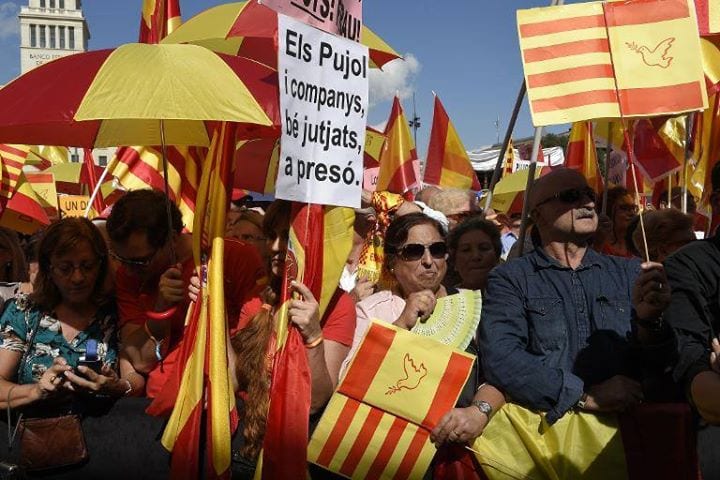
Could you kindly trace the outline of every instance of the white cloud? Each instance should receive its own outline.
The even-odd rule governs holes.
[[[2,2],[0,5],[0,39],[3,39],[19,35],[19,21],[17,16],[19,11],[19,6],[13,2]]]
[[[369,102],[371,107],[383,101],[390,100],[398,93],[402,100],[409,98],[412,94],[414,90],[414,81],[421,68],[420,64],[416,57],[410,53],[403,55],[404,60],[399,59],[391,61],[383,67],[383,70],[375,69],[370,70],[369,83]]]

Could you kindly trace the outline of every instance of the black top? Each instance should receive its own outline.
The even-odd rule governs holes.
[[[687,392],[694,377],[699,373],[710,369],[709,361],[712,340],[720,330],[720,237],[716,236],[709,239],[691,243],[667,258],[665,262],[665,267],[672,291],[672,299],[670,307],[665,311],[665,318],[674,330],[677,337],[679,358],[673,373],[674,379],[684,385]]]

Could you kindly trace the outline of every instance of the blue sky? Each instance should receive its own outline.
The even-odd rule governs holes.
[[[550,0],[365,0],[364,5],[364,22],[409,60],[405,62],[397,61],[387,66],[388,72],[372,79],[369,124],[383,123],[389,114],[391,97],[398,89],[403,97],[403,105],[409,118],[412,113],[412,92],[415,92],[417,112],[422,125],[418,132],[418,153],[424,157],[432,120],[432,90],[440,96],[467,149],[494,143],[497,137],[495,121],[500,116],[500,134],[502,138],[522,77],[515,21],[515,10],[548,5]],[[137,40],[141,0],[84,0],[83,9],[91,30],[90,49],[106,48]],[[0,84],[6,83],[19,74],[19,38],[16,15],[21,4],[27,4],[26,0],[0,0]],[[183,17],[187,19],[209,7],[228,2],[220,0],[180,0]],[[524,107],[515,130],[515,137],[532,136],[532,127],[528,110]]]

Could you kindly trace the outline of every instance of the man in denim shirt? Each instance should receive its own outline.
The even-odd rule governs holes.
[[[559,169],[537,180],[530,196],[531,213],[541,240],[534,251],[497,268],[490,275],[484,302],[480,327],[480,344],[484,371],[489,382],[505,393],[509,400],[534,410],[545,411],[547,421],[552,424],[572,408],[611,412],[621,411],[643,400],[640,378],[649,369],[660,369],[671,360],[675,346],[671,331],[663,323],[661,314],[669,302],[670,294],[662,265],[601,255],[588,246],[599,223],[595,208],[595,193],[579,173],[568,169]]]

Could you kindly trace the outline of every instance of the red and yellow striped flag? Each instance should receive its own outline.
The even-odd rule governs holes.
[[[227,355],[227,326],[225,304],[223,269],[225,219],[229,198],[226,188],[231,178],[231,165],[235,144],[235,128],[224,122],[214,133],[209,153],[206,159],[199,191],[193,238],[193,256],[202,278],[200,298],[189,310],[187,324],[176,371],[182,375],[173,410],[162,438],[163,445],[172,452],[171,477],[192,479],[200,477],[215,478],[228,478],[231,461],[231,435],[238,421],[235,405],[235,397],[229,375]],[[200,447],[203,433],[207,436],[205,443],[207,472],[203,476]],[[204,431],[202,425],[203,412],[206,417]],[[166,398],[156,397],[157,402],[165,402]]]
[[[19,175],[11,199],[4,198],[0,199],[0,226],[6,227],[24,234],[32,234],[51,223],[38,197],[22,172]]]
[[[350,478],[422,478],[430,465],[435,449],[429,438],[430,432],[446,412],[453,408],[470,373],[474,359],[472,355],[453,349],[427,337],[414,334],[389,324],[373,322],[338,389],[332,398],[310,442],[308,449],[308,460]]]
[[[289,327],[287,312],[289,302],[288,283],[295,278],[310,289],[320,305],[320,317],[324,313],[337,288],[343,267],[352,247],[352,227],[354,220],[354,211],[350,208],[294,203],[292,207],[286,275],[281,298],[283,302],[276,317],[276,353],[271,376],[270,401],[263,448],[258,466],[261,479],[302,478],[306,477],[308,425],[310,398],[310,375],[303,341],[297,329]]]
[[[438,96],[435,97],[433,121],[432,125],[424,175],[424,183],[441,187],[465,189],[479,191],[481,186],[472,166],[466,150],[456,130],[442,104]]]
[[[173,32],[182,23],[179,0],[143,0],[140,28],[139,43],[145,43],[154,44],[158,43],[169,34]]]
[[[380,158],[386,139],[385,134],[369,126],[366,129],[366,135],[364,149],[364,169],[379,167]]]
[[[653,182],[681,169],[684,163],[685,153],[685,117],[669,118],[642,119],[635,122],[632,130],[635,159],[636,163],[644,177]]]
[[[612,118],[679,113],[706,108],[707,102],[694,6],[687,0],[653,0],[638,2],[585,3],[518,11],[517,17],[520,43],[533,123],[537,126],[574,122],[595,118]]]
[[[11,198],[16,188],[23,167],[30,151],[30,147],[26,145],[0,144],[0,173],[1,177],[0,186],[0,198]]]
[[[602,178],[598,166],[597,154],[592,129],[592,123],[586,121],[573,123],[566,151],[566,167],[576,170],[582,174],[586,179],[589,185],[597,192],[602,191]]]
[[[386,140],[380,158],[380,167],[377,187],[377,191],[388,191],[393,193],[402,194],[417,186],[419,182],[414,169],[414,162],[417,158],[416,149],[410,131],[408,122],[404,114],[399,98],[395,96],[390,116],[385,131]]]
[[[53,174],[44,172],[36,173],[28,173],[24,174],[37,196],[38,200],[42,206],[50,220],[58,218],[58,202],[55,182]]]
[[[704,36],[717,34],[720,33],[720,0],[695,0],[700,34]]]
[[[170,191],[167,193],[171,200],[177,204],[183,216],[183,223],[187,229],[192,229],[199,178],[206,149],[197,147],[178,147],[167,147],[168,174]],[[126,147],[119,150],[109,166],[109,173],[117,178],[119,183],[127,190],[150,188],[164,191],[164,182],[162,174],[162,153],[158,147]]]

